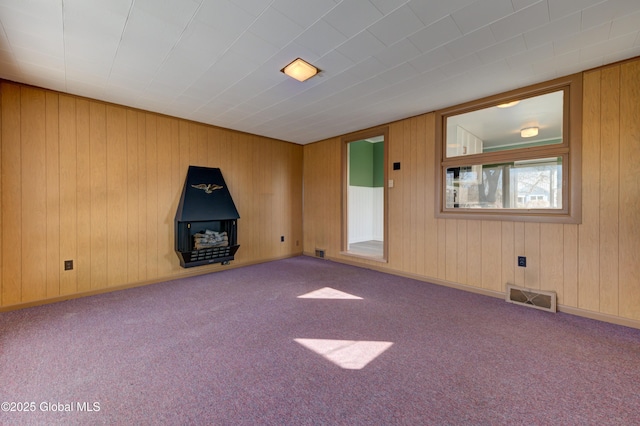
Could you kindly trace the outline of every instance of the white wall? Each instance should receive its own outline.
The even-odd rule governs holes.
[[[384,211],[383,207],[384,197],[384,188],[374,188],[368,187],[350,186],[348,190],[348,208],[349,214],[348,233],[348,242],[353,243],[372,240],[383,241],[383,235]]]

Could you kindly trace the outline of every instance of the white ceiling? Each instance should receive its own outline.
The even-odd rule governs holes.
[[[0,0],[0,77],[11,80],[302,144],[381,124],[640,55],[640,0],[181,0]],[[321,68],[321,74],[301,84],[279,71],[298,56]]]
[[[558,91],[520,100],[516,105],[502,108],[495,106],[447,117],[447,143],[456,143],[457,125],[483,142],[483,148],[495,148],[519,145],[523,143],[529,143],[561,139],[563,128],[563,91]],[[539,131],[538,136],[521,138],[521,130],[528,127],[537,127]]]

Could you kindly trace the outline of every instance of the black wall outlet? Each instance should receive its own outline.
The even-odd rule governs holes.
[[[520,267],[526,267],[526,257],[524,256],[518,256],[517,260],[519,268]]]
[[[285,241],[285,237],[283,236],[281,236],[280,241],[283,242]]]
[[[64,270],[73,270],[73,260],[65,260],[64,263]]]

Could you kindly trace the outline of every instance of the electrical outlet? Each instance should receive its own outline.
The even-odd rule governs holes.
[[[520,267],[526,267],[526,257],[524,256],[518,256],[517,260],[519,268]]]
[[[281,242],[284,242],[285,241],[285,237],[283,236],[281,236],[280,239]]]
[[[65,260],[64,263],[64,269],[65,271],[69,270],[73,270],[73,260]]]

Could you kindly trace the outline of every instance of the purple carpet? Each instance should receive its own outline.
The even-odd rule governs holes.
[[[0,314],[0,424],[89,424],[346,425],[496,425],[500,424],[627,425],[640,422],[640,331],[560,313],[553,314],[507,303],[501,300],[309,257],[298,257],[196,277]],[[319,299],[298,297],[327,287],[362,299]],[[383,350],[372,357],[367,347],[344,342],[387,342]],[[330,341],[324,353],[304,344],[315,345]],[[362,357],[371,357],[363,366],[352,368]]]

